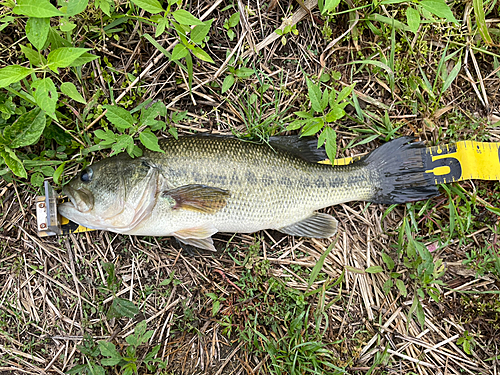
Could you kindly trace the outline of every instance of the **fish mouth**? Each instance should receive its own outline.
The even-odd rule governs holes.
[[[94,198],[92,193],[86,189],[81,188],[79,189],[74,189],[70,186],[65,186],[63,189],[63,193],[68,197],[70,201],[63,204],[63,205],[68,206],[82,213],[86,213],[90,211],[94,206]]]

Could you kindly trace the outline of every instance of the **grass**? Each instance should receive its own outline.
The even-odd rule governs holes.
[[[190,4],[152,1],[103,2],[69,1],[65,14],[48,5],[42,19],[6,0],[1,13],[0,83],[0,368],[5,373],[144,374],[308,374],[474,373],[495,374],[498,367],[500,252],[498,247],[500,194],[496,181],[467,181],[441,186],[441,195],[427,201],[389,207],[355,202],[325,209],[339,220],[339,233],[330,240],[295,238],[269,230],[252,235],[216,234],[214,254],[183,249],[170,238],[129,237],[106,232],[91,232],[58,237],[38,238],[33,203],[45,179],[58,186],[87,164],[119,151],[138,156],[138,144],[155,150],[157,137],[207,132],[264,140],[288,130],[317,134],[329,153],[340,157],[366,153],[386,141],[402,135],[416,135],[431,145],[467,140],[500,142],[498,51],[498,5],[493,1],[474,0],[473,4],[429,2],[320,1],[311,8],[314,18],[296,4],[275,3],[268,12],[262,4],[212,3],[201,1]],[[290,21],[302,11],[305,19],[290,25]],[[332,45],[328,45],[351,27],[351,31]],[[47,39],[32,30],[48,30]],[[273,42],[267,37],[280,29]]]

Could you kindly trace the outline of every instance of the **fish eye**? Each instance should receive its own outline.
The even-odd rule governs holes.
[[[93,172],[91,168],[89,167],[88,167],[81,171],[80,180],[83,182],[89,182],[92,180]]]

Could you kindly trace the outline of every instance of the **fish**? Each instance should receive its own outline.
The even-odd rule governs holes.
[[[250,142],[234,137],[210,136],[184,136],[177,139],[167,138],[159,141],[160,152],[143,149],[143,156],[132,158],[124,153],[103,159],[83,169],[62,188],[69,201],[58,206],[59,214],[85,227],[125,234],[147,236],[173,236],[183,243],[204,249],[215,251],[212,237],[216,232],[239,233],[251,233],[266,229],[273,229],[292,236],[323,238],[333,237],[337,230],[337,221],[333,216],[317,211],[323,208],[351,201],[364,201],[383,204],[394,204],[426,199],[439,194],[431,173],[426,172],[423,160],[424,145],[410,137],[401,137],[386,143],[351,164],[334,166],[317,162],[326,156],[323,150],[317,148],[317,140],[298,136],[271,137],[268,144]]]

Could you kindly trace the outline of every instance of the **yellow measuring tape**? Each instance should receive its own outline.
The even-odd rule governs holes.
[[[487,180],[500,180],[500,143],[465,141],[454,144],[430,147],[423,149],[423,159],[427,174],[432,172],[436,184],[448,183],[458,181],[474,179]],[[334,165],[344,165],[349,164],[361,158],[357,156],[356,157],[337,159],[334,161]]]
[[[472,179],[489,180],[500,180],[500,143],[479,142],[469,141],[463,141],[455,144],[430,147],[422,149],[422,156],[427,173],[433,173],[435,184],[439,184]],[[93,230],[84,227],[72,222],[65,218],[61,218],[60,229],[62,234],[75,233],[83,232]],[[361,158],[360,156],[336,159],[333,165],[344,165],[349,164]],[[39,236],[45,236],[55,234],[41,229],[44,223],[39,222]],[[327,159],[324,163],[331,163]]]

